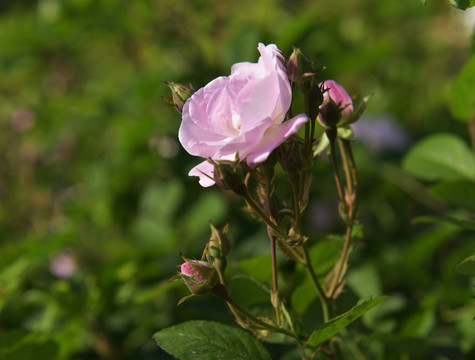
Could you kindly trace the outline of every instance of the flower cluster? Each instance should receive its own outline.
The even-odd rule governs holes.
[[[211,236],[200,260],[185,259],[177,275],[185,284],[192,294],[182,299],[180,303],[191,296],[211,293],[224,299],[239,324],[259,336],[265,333],[276,332],[292,337],[301,343],[302,337],[292,330],[292,324],[286,324],[284,307],[279,294],[276,248],[280,249],[287,258],[305,267],[320,299],[324,322],[329,321],[330,303],[336,299],[344,286],[353,228],[357,221],[357,186],[356,171],[350,141],[352,134],[351,126],[363,113],[368,98],[362,99],[356,106],[345,89],[334,80],[316,81],[318,73],[309,57],[296,47],[287,60],[277,47],[260,43],[257,47],[261,55],[256,63],[243,62],[233,65],[229,76],[220,76],[196,91],[191,87],[168,82],[174,99],[167,101],[183,114],[178,136],[183,148],[192,155],[203,158],[202,162],[190,170],[188,175],[199,177],[199,183],[204,187],[216,185],[241,197],[246,202],[246,210],[265,224],[270,242],[270,251],[272,259],[272,287],[269,292],[274,314],[273,319],[254,316],[233,300],[228,294],[225,273],[230,244],[226,235],[227,229],[218,230],[211,224]],[[313,269],[308,248],[308,237],[302,233],[301,217],[307,206],[312,179],[311,167],[315,157],[328,148],[341,207],[339,214],[347,228],[341,256],[324,278],[319,281]],[[276,168],[280,164],[289,190],[284,199],[277,192]],[[292,96],[298,91],[303,95],[304,108],[298,111]],[[342,159],[338,165],[337,153]]]

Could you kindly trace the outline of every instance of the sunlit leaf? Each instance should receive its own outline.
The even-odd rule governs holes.
[[[409,152],[403,160],[403,167],[408,171],[417,177],[424,180],[445,180],[468,179],[475,179],[475,159],[470,149],[461,139],[454,135],[446,133],[439,133],[428,137],[417,143]]]
[[[464,67],[460,72],[453,87],[450,100],[450,108],[454,117],[459,120],[464,122],[468,122],[471,116],[475,115],[475,56],[472,56]]]
[[[308,341],[308,345],[312,347],[317,346],[330,338],[336,334],[351,323],[376,306],[387,298],[387,296],[382,296],[376,298],[367,300],[354,307],[348,311],[332,319],[327,323],[313,332]]]

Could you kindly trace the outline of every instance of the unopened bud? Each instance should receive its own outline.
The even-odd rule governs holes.
[[[293,51],[289,58],[286,68],[289,79],[294,82],[300,84],[306,79],[310,79],[314,75],[313,68],[313,61],[304,53],[297,47],[293,45]]]
[[[243,196],[247,194],[247,190],[244,184],[242,169],[238,163],[227,161],[221,161],[217,162],[214,162],[214,180],[219,187],[225,190],[230,190],[240,196]]]
[[[183,281],[187,287],[193,295],[202,295],[208,293],[216,285],[218,278],[217,273],[213,266],[206,261],[190,260],[183,257],[185,261],[181,266],[180,271],[178,275]]]
[[[171,90],[172,96],[172,100],[163,99],[168,103],[170,103],[175,106],[178,111],[182,114],[183,107],[188,98],[190,98],[194,91],[190,84],[189,87],[176,83],[164,81],[165,84],[168,85]]]
[[[339,107],[334,101],[330,99],[330,100],[323,105],[321,106],[319,116],[323,124],[329,127],[336,127],[341,118],[341,111]]]
[[[216,229],[216,228],[210,221],[211,235],[208,246],[208,252],[212,259],[224,259],[227,255],[231,249],[231,245],[229,240],[226,234],[228,230],[228,224],[221,230]]]
[[[337,125],[341,119],[349,117],[353,111],[353,103],[351,98],[344,88],[334,80],[328,80],[319,84],[323,91],[323,103],[320,107],[319,119],[324,123],[324,125],[332,127]]]

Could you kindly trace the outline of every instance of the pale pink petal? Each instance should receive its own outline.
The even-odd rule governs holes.
[[[271,126],[265,133],[263,138],[253,147],[246,149],[246,159],[248,164],[253,164],[260,163],[266,160],[273,150],[279,146],[292,135],[298,131],[302,125],[308,121],[308,117],[304,114],[300,114],[285,122],[284,123]]]
[[[192,168],[188,174],[190,176],[198,176],[200,185],[204,187],[209,187],[215,184],[215,181],[213,180],[214,176],[214,165],[208,162],[209,161],[205,161]]]
[[[267,117],[271,117],[275,124],[282,122],[290,105],[291,97],[291,90],[287,80],[287,85],[281,81],[281,77],[279,73],[273,72],[256,84],[253,91],[251,99],[241,107],[241,131],[247,131]]]
[[[192,155],[200,156],[205,158],[212,157],[221,146],[226,143],[227,138],[221,135],[207,131],[197,125],[189,119],[189,114],[186,110],[188,101],[183,108],[183,120],[180,126],[178,137],[180,142],[185,150]]]
[[[283,63],[284,58],[283,56],[275,44],[270,44],[266,46],[260,42],[258,45],[258,49],[261,54],[261,56],[257,62],[265,67],[270,71],[274,71],[278,69],[285,71]]]
[[[261,140],[268,128],[274,125],[274,124],[271,118],[265,118],[253,128],[245,132],[243,131],[240,135],[233,139],[226,145],[221,148],[216,154],[217,157],[223,157],[228,156],[239,153],[240,154],[240,158],[242,161],[247,153],[247,149],[252,147],[256,145]]]

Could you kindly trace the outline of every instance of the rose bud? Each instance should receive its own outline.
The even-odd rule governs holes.
[[[302,82],[306,79],[310,79],[314,75],[313,68],[313,61],[304,53],[297,47],[293,45],[293,51],[289,58],[286,68],[287,74],[290,80],[298,84]]]
[[[176,83],[165,81],[163,82],[168,85],[171,90],[172,96],[172,100],[164,99],[167,103],[175,106],[178,111],[182,114],[183,107],[188,98],[192,95],[194,91],[191,86],[189,87]]]
[[[320,107],[319,119],[327,126],[335,126],[338,124],[342,117],[349,117],[353,111],[353,103],[351,98],[344,88],[334,80],[328,80],[320,83],[320,87],[324,90],[323,96],[324,98],[323,103]]]
[[[209,223],[211,230],[211,236],[209,241],[208,250],[209,255],[213,258],[218,259],[224,259],[227,255],[231,249],[231,245],[229,240],[226,234],[228,230],[228,225],[225,225],[223,229],[219,231],[211,222]]]
[[[214,180],[217,185],[224,190],[230,190],[239,196],[243,196],[247,194],[247,190],[244,184],[243,175],[241,167],[236,163],[229,161],[219,161],[214,163]]]
[[[193,295],[202,295],[208,293],[216,285],[218,278],[216,270],[207,262],[203,261],[193,260],[189,260],[184,258],[185,262],[181,266],[180,271],[177,276],[180,277]]]

